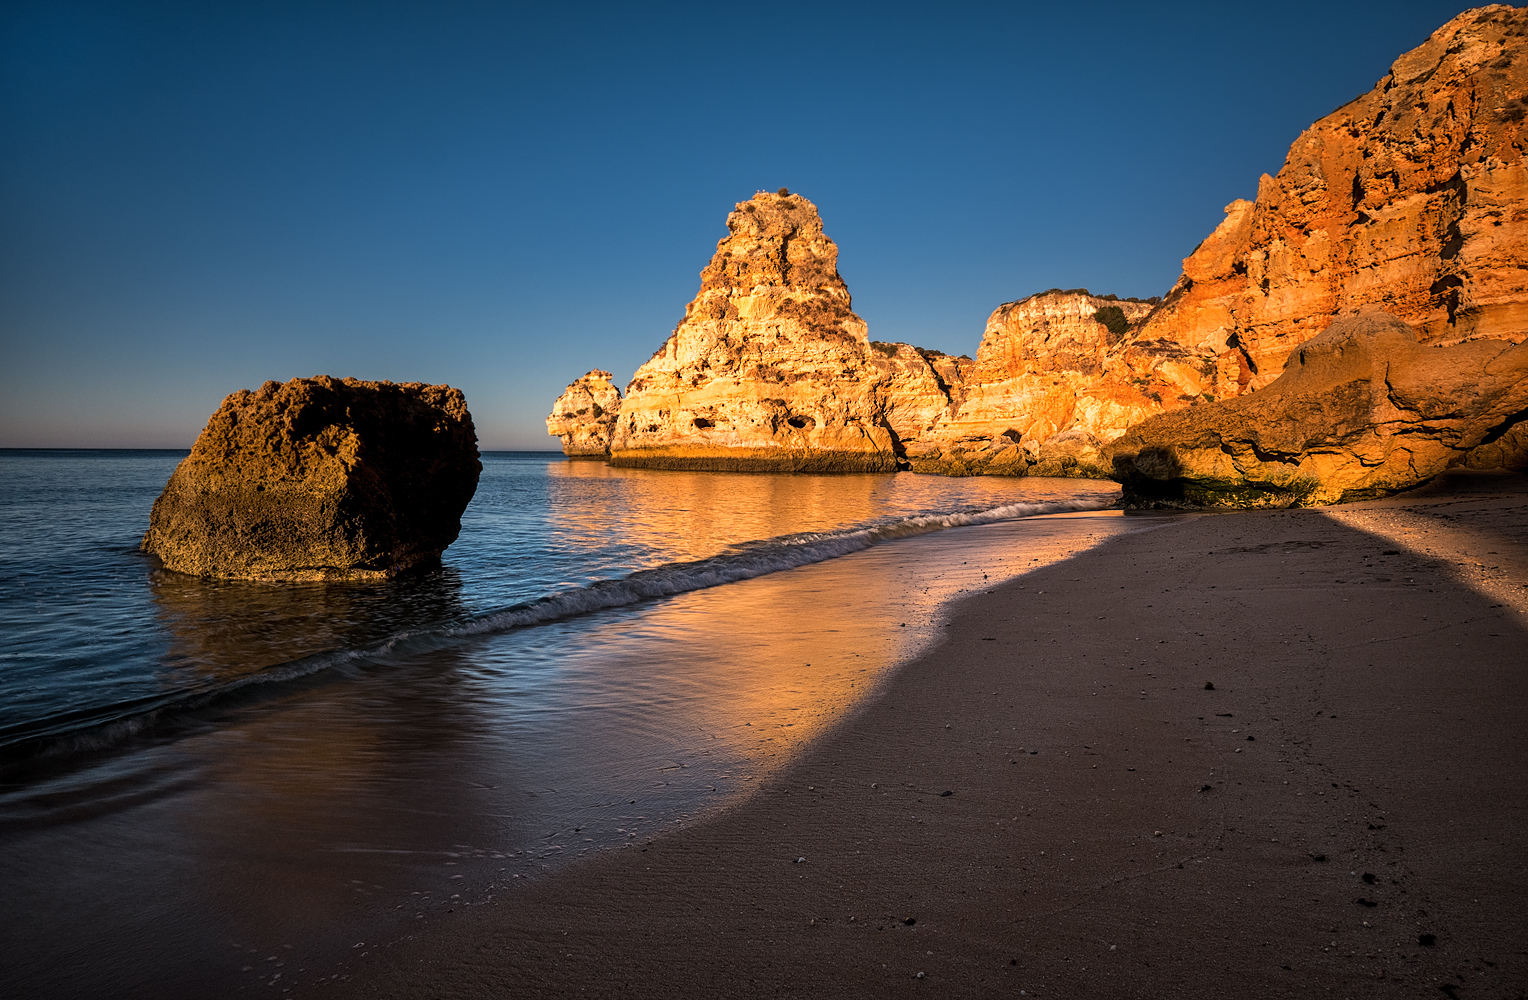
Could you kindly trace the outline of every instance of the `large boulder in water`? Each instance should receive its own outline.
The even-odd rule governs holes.
[[[1134,426],[1109,449],[1128,506],[1270,507],[1307,506],[1374,498],[1418,486],[1449,467],[1520,468],[1528,461],[1528,344],[1486,338],[1445,346],[1421,343],[1414,328],[1381,311],[1342,319],[1292,353],[1280,377],[1260,392],[1162,414]]]
[[[461,391],[450,386],[366,381],[317,376],[232,393],[212,417],[154,505],[142,548],[158,556],[167,569],[208,577],[287,580],[380,579],[435,562],[459,534],[461,515],[474,494],[481,469],[474,425]]]

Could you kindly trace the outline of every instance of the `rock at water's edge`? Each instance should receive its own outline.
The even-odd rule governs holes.
[[[634,378],[612,441],[613,464],[709,469],[912,470],[945,474],[1110,475],[1110,443],[1143,419],[1265,391],[1294,351],[1337,320],[1381,308],[1411,325],[1423,343],[1441,348],[1489,340],[1499,352],[1528,338],[1528,123],[1528,9],[1498,5],[1462,12],[1397,60],[1372,90],[1316,122],[1295,141],[1278,175],[1260,179],[1256,201],[1233,201],[1223,222],[1184,262],[1182,275],[1165,299],[1138,303],[1057,290],[1005,305],[992,314],[975,363],[902,345],[869,343],[836,268],[836,247],[823,235],[815,207],[799,196],[762,194],[738,207],[681,325]],[[1528,440],[1528,429],[1517,425],[1469,450],[1459,461],[1479,469],[1509,465]]]
[[[283,580],[380,579],[435,562],[460,533],[460,517],[474,494],[481,469],[473,423],[461,391],[444,385],[399,384],[317,376],[232,393],[214,414],[156,502],[141,547],[159,557],[167,569],[206,577]]]
[[[1373,498],[1418,486],[1452,465],[1492,468],[1528,466],[1528,345],[1487,338],[1444,347],[1423,344],[1413,328],[1386,313],[1374,312],[1340,320],[1293,353],[1279,378],[1258,393],[1162,414],[1133,427],[1108,449],[1128,506],[1241,507],[1309,506]]]
[[[622,401],[619,390],[611,383],[612,372],[592,370],[568,386],[564,393],[554,402],[552,413],[545,419],[549,435],[560,437],[565,456],[581,458],[608,458],[612,429],[618,417]]]

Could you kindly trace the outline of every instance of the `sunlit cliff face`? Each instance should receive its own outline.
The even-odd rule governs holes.
[[[617,465],[717,470],[892,471],[896,466],[892,436],[880,416],[874,390],[880,374],[871,364],[866,324],[854,313],[848,289],[836,270],[837,248],[825,234],[815,205],[797,194],[761,192],[728,215],[728,231],[701,276],[701,287],[670,339],[632,378],[611,442],[611,459]]]
[[[1528,9],[1497,6],[1460,13],[1420,46],[1400,56],[1372,89],[1316,122],[1295,140],[1278,175],[1261,177],[1255,201],[1232,201],[1220,226],[1185,260],[1181,280],[1134,338],[1146,349],[1122,360],[1166,400],[1208,392],[1219,399],[1261,389],[1278,377],[1289,354],[1339,318],[1377,307],[1407,322],[1429,343],[1448,344],[1481,337],[1519,342],[1528,330],[1528,280],[1519,264],[1528,249],[1522,206],[1528,201],[1528,170],[1522,155],[1528,129]],[[1160,378],[1152,373],[1155,343],[1175,345],[1198,367],[1195,374]]]

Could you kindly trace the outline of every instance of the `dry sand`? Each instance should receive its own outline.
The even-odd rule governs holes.
[[[1528,479],[1472,476],[1388,501],[1330,509],[1206,515],[1120,539],[955,606],[945,643],[900,671],[879,696],[750,800],[696,827],[579,865],[357,959],[314,995],[409,997],[990,996],[1523,997],[1528,980]]]

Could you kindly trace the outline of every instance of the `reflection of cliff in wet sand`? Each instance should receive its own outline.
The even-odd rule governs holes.
[[[552,493],[547,526],[549,544],[565,550],[615,538],[629,551],[680,552],[689,560],[708,559],[744,538],[756,543],[791,535],[803,540],[812,533],[840,530],[850,526],[902,521],[912,514],[932,528],[943,522],[934,511],[983,513],[1001,509],[1017,515],[1107,507],[1118,497],[1112,484],[1036,479],[1021,481],[984,479],[956,485],[937,478],[864,474],[779,476],[636,469],[573,461],[548,465]],[[624,518],[617,524],[592,518],[582,498],[589,482],[618,480],[626,507],[643,512],[641,518]]]

